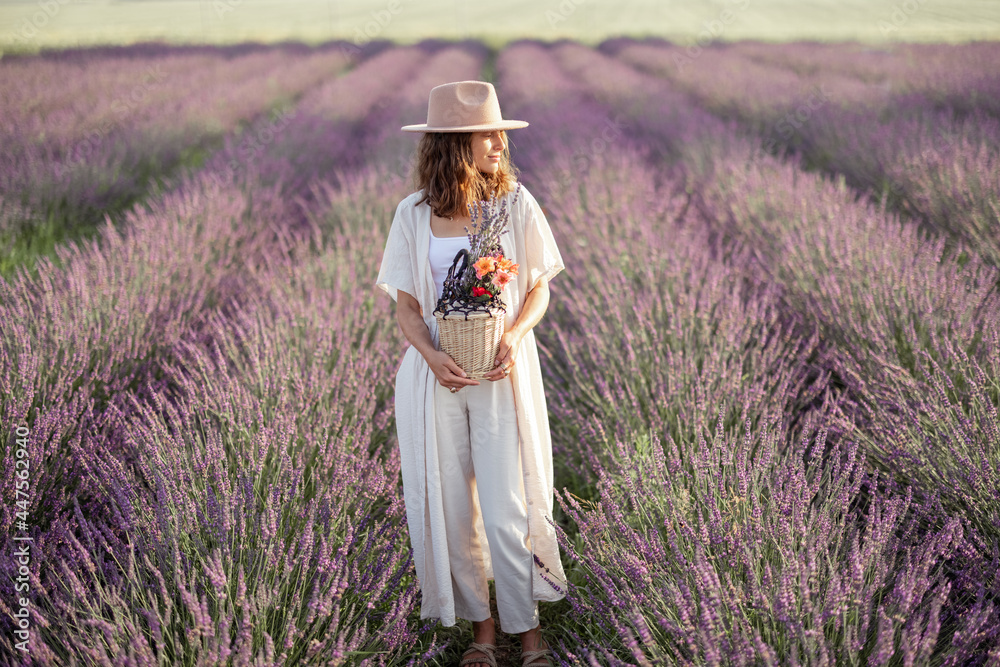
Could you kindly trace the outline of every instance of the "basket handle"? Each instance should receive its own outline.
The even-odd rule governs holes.
[[[448,304],[458,301],[460,296],[460,284],[468,267],[468,263],[469,253],[468,249],[462,248],[456,254],[449,269],[443,285],[442,295],[437,304],[435,312],[439,311],[443,313],[447,312],[446,308]]]

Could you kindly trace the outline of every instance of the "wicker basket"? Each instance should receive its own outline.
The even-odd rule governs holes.
[[[495,368],[494,363],[504,329],[505,312],[501,309],[493,309],[489,311],[475,311],[468,314],[456,312],[443,315],[439,312],[434,313],[438,322],[440,346],[465,371],[469,378],[480,380]]]

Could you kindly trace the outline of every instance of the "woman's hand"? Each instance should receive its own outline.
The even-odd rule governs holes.
[[[535,286],[529,290],[514,326],[507,330],[502,336],[495,362],[495,368],[484,377],[492,382],[508,376],[517,354],[517,350],[524,336],[539,322],[547,308],[549,297],[549,292],[547,279],[541,278],[536,281]]]
[[[439,384],[451,390],[456,391],[466,386],[476,386],[480,382],[467,378],[465,373],[447,353],[439,350],[434,350],[424,358],[436,377]]]
[[[494,368],[484,378],[492,381],[496,381],[505,378],[509,373],[516,357],[518,347],[524,335],[514,328],[505,332],[502,337],[499,346],[497,355],[494,364]]]
[[[423,319],[419,304],[415,297],[403,291],[397,293],[397,320],[401,330],[406,338],[422,355],[435,376],[439,384],[453,391],[458,391],[461,387],[479,385],[478,381],[467,378],[462,370],[448,354],[435,348],[428,329]]]

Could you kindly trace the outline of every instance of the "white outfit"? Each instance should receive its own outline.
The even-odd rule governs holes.
[[[499,391],[508,383],[483,381],[476,387],[466,387],[453,396],[441,387],[421,354],[409,345],[396,375],[395,408],[407,518],[415,566],[422,593],[421,618],[439,618],[445,626],[455,625],[456,613],[476,614],[482,611],[481,600],[455,600],[465,595],[462,580],[453,586],[449,543],[462,538],[445,507],[451,508],[454,488],[443,481],[461,443],[452,438],[444,439],[438,427],[455,406],[445,400],[478,401],[469,389]],[[553,485],[551,441],[537,348],[533,331],[529,331],[520,343],[509,379],[515,411],[519,446],[520,479],[527,508],[527,543],[532,551],[531,600],[557,601],[565,596],[565,578],[552,519]],[[438,296],[429,261],[431,208],[426,203],[417,205],[423,191],[411,194],[399,203],[391,226],[376,285],[395,299],[399,290],[416,297],[435,346],[439,346],[437,322],[433,314]],[[510,222],[501,239],[504,255],[520,265],[518,275],[501,294],[507,308],[505,322],[508,328],[514,325],[528,290],[542,278],[551,279],[565,267],[541,207],[523,184],[518,202],[510,207]],[[480,494],[472,493],[472,536],[487,535],[487,542],[480,544],[481,569],[488,579],[494,578],[494,559],[499,573],[506,570],[509,557],[495,558],[493,551],[508,551],[509,544],[493,544],[484,523],[482,504],[495,502],[484,494],[483,479],[479,479]],[[476,411],[485,419],[481,428],[502,433],[503,413],[498,409]],[[505,513],[496,523],[519,529],[518,516]],[[513,631],[520,619],[506,623],[498,586],[498,605],[505,631]],[[471,459],[479,461],[475,440],[471,444]],[[519,612],[510,606],[510,617]],[[484,620],[485,614],[469,620]],[[504,482],[507,494],[513,489]]]
[[[443,291],[443,283],[458,251],[463,248],[472,249],[467,236],[453,237],[436,237],[431,230],[429,248],[429,260],[433,278],[435,283],[437,298],[440,299]]]
[[[516,634],[538,626],[538,603],[532,598],[532,571],[534,567],[529,538],[528,519],[521,469],[517,424],[512,385],[509,377],[495,382],[481,381],[480,385],[466,387],[454,394],[438,383],[435,390],[435,409],[442,482],[442,496],[456,615],[474,622],[490,618],[488,579],[482,553],[488,546],[497,580],[496,593],[501,630]],[[486,534],[477,531],[473,497],[478,497]]]

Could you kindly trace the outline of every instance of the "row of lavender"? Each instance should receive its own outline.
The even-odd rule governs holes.
[[[784,147],[801,153],[807,164],[831,173],[843,174],[852,186],[868,191],[877,199],[884,196],[899,211],[922,222],[936,232],[958,238],[995,265],[1000,265],[1000,239],[995,230],[1000,221],[1000,109],[997,105],[1000,77],[994,65],[1000,55],[997,44],[901,46],[888,55],[856,54],[841,46],[810,49],[752,44],[703,49],[695,54],[679,46],[621,40],[607,43],[606,50],[633,66],[666,78],[718,114],[738,119],[763,136],[770,151]]]
[[[793,293],[801,291],[799,310],[823,312],[830,325],[857,332],[850,348],[860,357],[873,353],[880,355],[864,371],[865,378],[884,369],[884,360],[920,376],[913,357],[929,344],[921,339],[934,334],[930,353],[936,362],[974,351],[972,362],[993,363],[991,343],[997,306],[995,270],[978,257],[978,246],[959,246],[957,254],[945,254],[946,238],[924,239],[914,223],[901,223],[880,210],[849,206],[855,197],[842,183],[816,178],[799,179],[801,171],[794,161],[772,160],[756,143],[730,137],[728,141],[715,123],[669,123],[636,115],[637,133],[674,147],[675,152],[690,155],[687,190],[697,193],[695,200],[711,218],[719,220],[720,231],[753,243],[762,265],[776,283],[789,283],[785,301],[794,302]],[[592,86],[609,101],[624,91],[645,85],[654,91],[656,82],[614,61],[571,45],[559,49],[565,58],[592,73]],[[775,172],[781,167],[799,191],[799,206],[778,205],[772,199],[783,200],[788,186],[776,185]],[[825,315],[833,306],[814,303],[822,287],[845,290],[837,314]],[[678,92],[667,86],[647,100],[650,109],[678,103]],[[804,218],[816,220],[784,242],[778,228]],[[968,511],[995,513],[992,494],[986,493]],[[921,281],[911,287],[912,295],[900,295],[904,279],[913,271]],[[902,338],[891,353],[877,338],[887,335]],[[878,295],[871,284],[877,279],[885,281],[886,295]],[[988,460],[992,447],[985,446],[976,460]],[[959,349],[952,355],[945,348],[950,341]],[[882,233],[894,243],[876,241]],[[780,193],[761,198],[772,189]],[[931,317],[914,321],[917,314]]]
[[[820,72],[841,75],[879,85],[887,90],[905,94],[918,93],[927,96],[933,103],[966,111],[981,107],[994,113],[1000,111],[1000,83],[994,65],[1000,53],[1000,46],[994,41],[983,41],[960,44],[934,43],[893,43],[881,47],[856,43],[851,44],[807,42],[779,44],[744,41],[728,45],[728,49],[760,63],[777,65],[807,76]],[[699,56],[689,52],[684,56]]]
[[[198,162],[212,141],[267,113],[278,113],[298,95],[349,66],[350,58],[337,48],[305,50],[288,46],[265,48],[243,52],[221,47],[210,51],[181,49],[166,51],[140,45],[100,58],[79,50],[75,59],[7,58],[0,67],[0,142],[5,147],[0,162],[0,237],[9,251],[0,263],[0,270],[6,275],[63,239],[79,237],[109,214],[116,216],[153,188],[152,182],[170,174],[177,165]]]
[[[587,81],[586,92],[608,104],[604,123],[595,122],[582,136],[597,137],[609,117],[657,156],[683,155],[684,184],[668,184],[667,191],[685,191],[710,228],[703,245],[765,292],[776,292],[782,316],[821,338],[803,367],[830,376],[834,399],[815,418],[838,448],[858,446],[896,482],[884,493],[870,480],[861,485],[867,516],[875,516],[872,498],[891,505],[915,491],[921,503],[896,517],[911,527],[899,532],[941,551],[909,561],[904,542],[885,544],[877,569],[907,588],[905,613],[845,613],[843,589],[824,597],[827,585],[843,585],[836,577],[812,571],[775,585],[810,584],[769,597],[758,588],[764,563],[771,582],[775,561],[766,557],[736,565],[767,539],[733,516],[741,494],[724,509],[727,484],[690,471],[703,490],[717,486],[712,505],[668,523],[700,529],[707,569],[692,573],[693,560],[662,528],[663,514],[645,515],[644,529],[656,528],[659,540],[638,539],[619,522],[647,513],[651,495],[638,495],[643,505],[615,516],[615,500],[626,506],[630,474],[647,494],[664,498],[671,512],[692,508],[691,495],[675,480],[698,433],[687,433],[664,487],[648,483],[657,466],[626,469],[601,497],[604,512],[579,513],[582,534],[595,530],[582,553],[590,558],[587,585],[576,600],[583,611],[595,612],[594,599],[621,600],[642,572],[678,576],[669,563],[681,561],[686,576],[699,576],[682,595],[661,594],[641,620],[599,605],[622,639],[645,634],[647,644],[675,658],[710,649],[720,632],[731,640],[729,662],[753,661],[767,654],[753,632],[774,623],[785,632],[777,656],[840,661],[929,658],[938,639],[951,645],[934,660],[983,660],[996,643],[998,500],[997,419],[996,270],[978,259],[975,246],[957,255],[944,254],[944,240],[926,240],[882,209],[857,203],[852,192],[804,171],[799,164],[777,160],[686,102],[682,93],[590,50],[566,43],[550,50],[565,70]],[[564,398],[580,418],[596,409],[627,429],[626,443],[649,440],[649,408],[641,397],[660,396],[657,406],[673,405],[671,391],[648,381],[634,360],[657,361],[654,378],[678,361],[662,351],[674,338],[645,342],[653,317],[638,320],[615,303],[635,304],[636,285],[594,310],[635,325],[608,332],[605,322],[577,350],[566,378],[584,376],[603,390]],[[814,537],[829,530],[806,524],[804,563],[833,562],[843,571],[851,562],[833,541],[817,545]],[[824,508],[843,519],[847,505],[836,510],[819,487],[799,498],[811,519],[822,521]],[[782,392],[753,386],[752,363],[743,357],[738,385],[781,404]],[[575,211],[593,225],[610,205],[587,192],[587,205]],[[655,300],[652,312],[686,332],[699,330]],[[711,334],[742,343],[755,359],[754,339],[717,324]],[[739,537],[725,559],[715,559],[727,523]],[[676,407],[662,429],[673,437],[685,421]],[[873,631],[850,634],[841,623],[850,616]],[[721,368],[688,350],[679,358],[700,360],[696,370]],[[825,484],[837,478],[836,454],[826,450],[822,460],[835,471]],[[632,175],[618,193],[629,195],[644,177]],[[920,564],[948,569],[948,585]],[[695,368],[665,384],[682,389]],[[718,583],[706,606],[698,606],[698,589],[709,591]],[[625,378],[640,391],[616,388],[611,378]],[[621,554],[620,570],[609,571],[608,555]],[[758,486],[756,497],[781,499],[781,495]],[[616,284],[602,271],[594,290]],[[620,228],[628,213],[615,210],[612,229]],[[604,175],[615,183],[625,167],[619,164]],[[817,457],[801,443],[796,455],[809,461]],[[625,567],[638,548],[647,562]],[[650,197],[642,211],[646,222],[658,199]],[[591,364],[577,361],[601,349],[605,352]],[[782,326],[763,320],[764,332],[781,332]],[[583,373],[585,367],[600,367],[602,380]],[[925,587],[922,602],[913,597],[915,581]],[[681,395],[697,404],[699,392],[689,390]],[[724,460],[740,449],[723,444]],[[682,637],[699,637],[704,640],[684,647]],[[686,628],[677,615],[703,625]],[[642,237],[641,248],[656,247],[653,239]],[[650,274],[640,285],[664,282]],[[580,458],[592,464],[596,457],[589,450]],[[789,562],[786,542],[778,563]],[[778,611],[767,601],[793,605]],[[959,520],[964,526],[962,537],[953,534]],[[646,91],[646,100],[636,100],[635,90]],[[643,341],[641,356],[631,347]]]
[[[374,266],[387,207],[406,193],[399,173],[369,165],[361,176],[340,171],[375,154],[385,123],[398,125],[422,111],[427,88],[443,81],[478,77],[483,49],[432,45],[388,50],[308,93],[279,128],[265,118],[254,130],[271,130],[271,138],[247,160],[242,137],[233,136],[203,170],[129,214],[123,229],[103,227],[100,242],[59,250],[62,268],[43,258],[40,280],[24,274],[3,284],[4,332],[2,364],[4,441],[18,424],[30,425],[34,476],[31,515],[39,558],[33,583],[36,633],[30,647],[37,664],[65,664],[71,657],[113,665],[130,652],[140,663],[225,660],[298,663],[309,652],[325,660],[366,650],[404,656],[413,646],[410,618],[416,590],[408,560],[391,429],[388,384],[400,342],[387,307],[372,311],[372,296],[356,289],[356,266]],[[357,178],[380,187],[368,218],[350,183]],[[316,215],[343,224],[329,239],[317,232]],[[376,356],[361,360],[351,354],[376,338]],[[366,125],[366,112],[382,108],[382,124]],[[13,489],[14,465],[4,465],[4,489]],[[356,243],[367,221],[369,238],[355,251],[340,246]],[[3,514],[4,535],[11,535],[13,502]],[[5,654],[14,660],[9,626],[3,632]]]
[[[852,355],[855,364],[842,372],[860,395],[868,394],[869,402],[888,399],[878,392],[892,385],[891,396],[915,409],[930,412],[931,422],[952,412],[954,402],[965,415],[950,415],[946,421],[968,422],[953,431],[951,426],[921,424],[916,431],[907,430],[915,441],[928,440],[920,431],[942,431],[947,441],[954,437],[968,446],[937,442],[928,446],[954,452],[944,474],[928,470],[926,454],[913,452],[899,463],[926,469],[922,475],[945,474],[943,478],[924,479],[929,486],[960,483],[963,508],[987,534],[1000,539],[1000,510],[994,490],[997,484],[995,393],[989,388],[996,382],[997,298],[993,235],[988,238],[979,231],[996,227],[1000,186],[995,169],[980,163],[979,174],[996,182],[991,188],[954,181],[936,193],[942,208],[962,206],[954,202],[961,196],[983,196],[993,214],[989,221],[973,212],[982,229],[978,230],[961,218],[927,239],[918,228],[919,219],[897,221],[878,207],[873,210],[840,207],[846,192],[844,184],[818,179],[797,180],[793,162],[769,164],[753,151],[744,149],[741,156],[755,168],[746,171],[727,159],[720,160],[723,186],[704,193],[728,232],[753,241],[776,282],[786,284],[800,310],[811,310]],[[796,183],[797,200],[829,202],[823,206],[779,206],[773,202],[786,196],[773,194],[776,172],[781,170]],[[963,153],[962,160],[996,159],[997,142],[979,139]],[[943,401],[933,408],[920,396],[920,384]],[[895,425],[882,435],[891,436],[896,450],[900,447]],[[950,253],[950,232],[956,232],[960,240]],[[838,126],[850,126],[851,115],[838,117]],[[901,132],[896,140],[904,146],[912,135]],[[982,432],[974,439],[966,432],[979,426]],[[975,465],[975,480],[962,470]],[[756,192],[758,197],[735,196],[742,192]],[[903,112],[912,108],[912,101],[903,101]],[[967,95],[976,98],[977,88]]]

